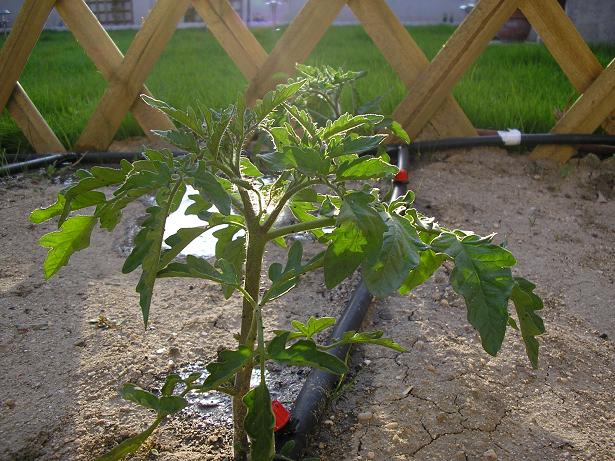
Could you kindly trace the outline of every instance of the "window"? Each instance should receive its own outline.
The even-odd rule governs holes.
[[[134,23],[133,10],[133,4],[132,0],[86,0],[86,2],[92,11],[103,25],[119,25],[132,24]]]

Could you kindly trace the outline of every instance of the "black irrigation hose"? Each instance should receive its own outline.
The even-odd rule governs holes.
[[[290,441],[294,441],[294,445],[288,454],[292,459],[301,459],[308,444],[309,437],[322,418],[330,397],[339,382],[339,376],[320,370],[314,369],[309,374],[296,400],[291,413],[291,419],[287,430],[278,434],[276,441],[279,449]],[[344,333],[351,330],[358,331],[361,327],[370,304],[373,298],[361,279],[354,291],[351,299],[335,324],[331,339],[340,339]],[[407,171],[409,160],[409,152],[407,146],[403,145],[398,147],[397,164],[401,171]],[[407,191],[407,174],[400,180],[395,180],[391,200],[404,195]],[[350,345],[344,345],[332,349],[328,352],[345,361]]]
[[[516,130],[506,132],[500,131],[498,135],[467,137],[449,138],[434,140],[416,141],[408,146],[410,153],[426,152],[457,148],[464,148],[486,146],[508,147],[515,146],[533,146],[545,144],[552,145],[580,145],[587,146],[592,145],[615,146],[615,136],[586,134],[523,134]],[[135,160],[143,155],[139,153],[114,152],[89,152],[81,155],[73,153],[53,154],[44,157],[28,156],[23,161],[23,157],[15,156],[7,156],[13,163],[0,167],[0,176],[10,175],[36,168],[43,167],[56,162],[72,162],[79,161],[83,163],[119,163],[122,159],[129,160]],[[391,152],[396,152],[398,146],[392,145],[387,149]],[[184,155],[180,152],[174,152],[175,156]]]

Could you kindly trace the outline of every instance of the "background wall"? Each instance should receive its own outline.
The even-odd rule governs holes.
[[[584,38],[589,42],[615,42],[615,0],[566,0],[566,11],[573,21]]]

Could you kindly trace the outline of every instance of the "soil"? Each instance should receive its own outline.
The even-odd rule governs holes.
[[[518,334],[510,329],[501,352],[495,359],[482,351],[476,334],[467,324],[463,302],[449,287],[446,266],[426,284],[407,296],[374,301],[364,328],[380,328],[411,351],[405,355],[374,347],[357,348],[352,375],[331,406],[311,449],[321,460],[612,460],[615,456],[615,347],[615,318],[612,301],[615,297],[615,168],[613,159],[601,162],[593,155],[562,167],[496,151],[477,150],[415,161],[411,174],[411,188],[417,192],[417,206],[446,225],[485,234],[495,231],[519,259],[516,271],[535,282],[545,302],[544,315],[547,331],[541,338],[540,369],[531,369]],[[26,218],[30,210],[52,202],[61,185],[43,176],[29,174],[0,183],[0,217],[3,248],[0,257],[0,460],[92,460],[150,423],[153,415],[119,399],[118,388],[128,380],[153,390],[169,371],[212,360],[220,346],[232,347],[239,324],[239,299],[225,301],[217,286],[204,282],[164,279],[157,282],[148,330],[143,330],[135,287],[138,274],[122,275],[120,269],[145,204],[133,204],[115,233],[96,232],[91,247],[73,256],[71,263],[52,280],[45,282],[40,268],[46,252],[35,244],[40,236],[53,229],[53,224],[31,225]],[[204,410],[185,412],[166,423],[131,460],[229,460],[229,418],[213,417]],[[306,277],[284,301],[270,305],[265,315],[270,329],[288,326],[290,319],[338,313],[350,296],[354,280],[328,292],[324,287],[321,272]],[[271,369],[272,377],[281,372],[280,390],[297,384],[305,372]],[[272,261],[282,257],[280,249],[270,248],[267,258]],[[280,399],[289,406],[294,392],[280,392]],[[308,254],[318,251],[314,243],[305,243]]]

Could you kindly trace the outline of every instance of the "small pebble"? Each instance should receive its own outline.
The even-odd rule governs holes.
[[[453,460],[456,461],[466,461],[467,459],[466,455],[464,451],[458,451],[454,456]]]
[[[213,444],[217,443],[219,439],[218,435],[210,435],[208,438],[208,443]]]
[[[324,421],[324,424],[327,425],[331,426],[335,424],[334,423],[331,419],[328,419]]]
[[[16,403],[13,399],[9,399],[5,401],[5,405],[10,409],[14,409],[16,405]]]
[[[493,449],[490,449],[483,453],[482,458],[481,456],[481,461],[497,461],[498,458],[497,455]]]
[[[327,446],[322,442],[319,443],[319,448],[322,449],[323,449]]]
[[[375,459],[376,457],[375,453],[370,451],[370,452],[367,453],[367,458],[370,459]]]
[[[398,424],[397,422],[391,422],[389,423],[388,423],[384,426],[385,428],[390,430],[397,429],[399,425]]]
[[[373,416],[372,412],[361,412],[363,413],[359,413],[357,416],[359,422],[364,424],[369,422],[372,418]]]

